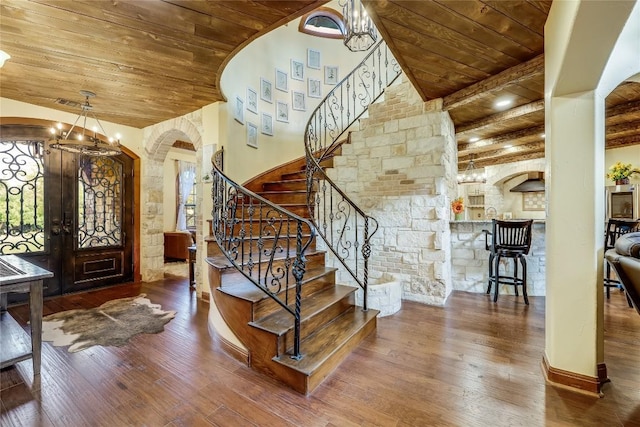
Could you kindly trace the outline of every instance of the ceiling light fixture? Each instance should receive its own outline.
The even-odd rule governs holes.
[[[495,104],[495,106],[499,108],[504,107],[511,105],[513,101],[511,100],[506,99],[506,100],[497,101]]]
[[[0,68],[2,68],[6,60],[10,59],[11,57],[9,54],[2,50],[0,50]]]
[[[546,135],[545,134],[545,133],[541,134],[540,137],[544,139]]]
[[[475,167],[474,158],[471,154],[471,158],[464,172],[458,174],[457,179],[458,184],[467,184],[482,183],[486,183],[486,174],[483,170],[481,171]]]
[[[377,32],[376,28],[360,0],[343,0],[339,3],[343,9],[343,17],[345,30],[344,39],[344,43],[347,48],[354,52],[367,50],[376,42],[377,36]]]
[[[81,112],[69,130],[63,130],[63,126],[60,122],[54,127],[50,128],[50,132],[55,138],[56,142],[50,145],[53,148],[73,153],[78,153],[93,156],[115,156],[121,154],[120,139],[120,135],[117,133],[115,138],[109,138],[108,141],[104,141],[98,137],[98,129],[103,135],[107,134],[101,124],[92,111],[93,107],[89,102],[89,98],[96,97],[95,93],[85,90],[79,91],[85,98],[85,102],[81,106]],[[96,123],[90,131],[87,127],[87,119],[89,115]],[[82,118],[81,126],[76,126]]]
[[[473,137],[469,139],[469,143],[470,141],[471,143],[479,141],[481,139],[478,137]]]

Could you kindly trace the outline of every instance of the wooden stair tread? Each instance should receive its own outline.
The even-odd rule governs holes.
[[[357,288],[350,286],[340,285],[336,285],[332,287],[313,294],[303,299],[301,310],[301,323],[319,313],[324,309],[334,303],[339,301],[350,294],[355,292]],[[290,313],[282,309],[263,318],[249,323],[253,326],[280,336],[293,329],[293,318]],[[296,304],[290,304],[289,307],[293,309]]]
[[[379,312],[378,310],[370,309],[364,312],[361,307],[353,306],[331,322],[314,334],[301,341],[302,359],[298,360],[293,359],[287,354],[278,357],[274,357],[273,360],[294,370],[310,376],[328,360],[332,356],[336,353],[369,322],[375,318]]]
[[[237,274],[237,282],[220,287],[218,290],[232,296],[255,303],[269,297],[260,289],[256,285],[241,274]],[[303,285],[324,275],[335,272],[338,269],[331,267],[317,267],[307,270],[302,281]]]
[[[217,256],[207,257],[205,259],[206,262],[212,266],[219,269],[224,269],[233,267],[232,263],[228,259],[225,255],[218,255]],[[307,257],[319,254],[325,254],[327,251],[314,250],[308,249],[310,250],[305,251],[305,257]],[[283,254],[278,254],[273,257],[273,261],[277,261],[286,259],[286,256]],[[263,256],[262,263],[269,261],[271,257]],[[257,264],[257,259],[253,261]]]

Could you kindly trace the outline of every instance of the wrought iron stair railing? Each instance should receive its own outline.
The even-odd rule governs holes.
[[[330,91],[312,114],[305,131],[305,148],[307,163],[306,177],[307,183],[307,203],[311,218],[319,235],[323,238],[327,246],[364,292],[363,309],[367,310],[367,295],[369,268],[369,260],[371,253],[371,238],[378,229],[378,222],[355,204],[335,182],[328,177],[321,164],[324,159],[333,154],[334,148],[341,136],[367,111],[369,106],[376,101],[401,73],[401,69],[385,42],[381,40],[358,66]]]
[[[300,359],[301,295],[302,282],[306,265],[305,252],[315,237],[315,230],[311,222],[288,211],[250,191],[234,182],[223,173],[223,149],[215,153],[213,160],[213,216],[212,227],[217,244],[230,263],[250,281],[284,309],[292,315],[294,326],[293,358]]]

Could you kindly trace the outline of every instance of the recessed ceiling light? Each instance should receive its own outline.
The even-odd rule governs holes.
[[[480,138],[478,137],[473,137],[469,139],[469,142],[475,142],[479,141]]]
[[[540,135],[541,138],[545,138],[545,133],[544,133]]]
[[[496,107],[504,107],[512,104],[513,101],[508,99],[504,99],[506,100],[497,101],[495,104]]]
[[[503,147],[505,148],[511,148],[514,146],[512,144],[508,144]]]
[[[0,68],[2,68],[6,60],[10,59],[11,57],[10,55],[2,50],[0,50]]]

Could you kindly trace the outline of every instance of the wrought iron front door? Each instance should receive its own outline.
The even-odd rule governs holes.
[[[33,138],[14,138],[8,141],[4,127],[0,149],[0,254],[16,254],[54,273],[54,277],[45,282],[45,296],[58,295],[133,280],[133,160],[124,154],[114,157],[90,157],[49,148],[47,139]]]

